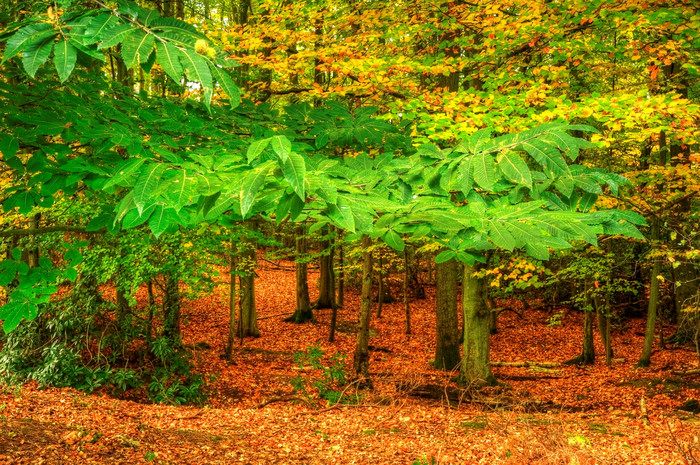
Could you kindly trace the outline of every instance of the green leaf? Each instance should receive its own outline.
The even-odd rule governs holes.
[[[327,214],[330,219],[335,223],[335,225],[346,231],[355,232],[355,220],[350,207],[344,204],[342,198],[338,198],[338,205],[330,204]]]
[[[288,158],[281,166],[283,175],[285,179],[289,183],[301,200],[306,200],[304,184],[306,173],[306,165],[303,157],[295,152],[290,152]]]
[[[157,206],[149,220],[149,227],[154,235],[158,237],[172,225],[177,224],[179,219],[177,213],[173,208]]]
[[[274,165],[274,162],[270,160],[251,170],[244,178],[241,189],[241,213],[244,218],[249,211],[255,202],[255,198],[259,190],[264,184],[267,176],[270,170]]]
[[[100,50],[111,47],[123,42],[128,36],[139,30],[127,23],[117,25],[103,32],[101,41],[98,46]]]
[[[384,242],[395,250],[399,252],[404,250],[405,244],[401,237],[402,236],[393,230],[389,230],[383,237]]]
[[[18,139],[8,134],[0,133],[0,152],[3,156],[5,162],[15,157],[19,149],[19,144]]]
[[[54,51],[54,62],[60,81],[63,82],[68,78],[74,69],[77,58],[77,49],[67,40],[61,40],[55,44]]]
[[[184,169],[176,175],[172,180],[172,184],[167,192],[172,200],[174,204],[173,206],[178,210],[183,206],[188,205],[196,194],[196,182],[195,178],[187,176],[187,170]]]
[[[288,157],[291,151],[291,143],[287,137],[282,135],[273,136],[270,140],[272,149],[278,156],[281,162],[285,163]]]
[[[491,137],[491,131],[489,128],[485,128],[475,132],[475,133],[470,136],[467,146],[469,151],[475,155],[481,148]]]
[[[117,17],[109,13],[106,13],[95,16],[88,24],[84,34],[87,40],[91,42],[95,42],[101,39],[104,32],[115,26],[118,22]]]
[[[139,159],[130,159],[123,162],[120,167],[116,168],[116,172],[110,180],[105,183],[102,189],[106,189],[110,187],[121,183],[131,176],[134,173],[143,165],[146,160],[141,158]]]
[[[166,165],[159,163],[154,163],[147,166],[143,172],[139,176],[134,186],[134,202],[140,214],[141,213],[146,202],[154,193],[159,183],[161,176],[166,169]]]
[[[30,44],[22,51],[22,63],[27,74],[34,78],[39,67],[47,61],[54,45],[53,38],[53,37],[46,38],[42,41],[37,41]]]
[[[90,221],[86,227],[86,231],[89,232],[96,231],[100,230],[104,228],[108,228],[112,223],[114,219],[114,215],[107,213],[98,216],[94,218]]]
[[[212,76],[206,61],[204,58],[192,50],[185,49],[180,51],[180,60],[183,65],[185,72],[189,79],[200,83],[203,88],[211,89],[213,85]]]
[[[493,156],[485,152],[481,152],[473,156],[472,164],[474,181],[481,187],[486,190],[492,190],[497,178],[496,168]]]
[[[444,250],[438,254],[435,258],[435,263],[439,264],[450,260],[454,258],[456,254],[453,250]]]
[[[0,308],[0,320],[4,320],[3,327],[5,333],[9,333],[17,327],[23,318],[30,320],[34,319],[38,313],[38,306],[30,301],[28,297],[21,297],[17,295],[20,291],[15,291],[12,295],[14,296],[12,300]]]
[[[31,44],[41,43],[49,37],[56,35],[52,25],[47,23],[33,23],[21,29],[8,39],[1,64],[5,63],[8,60],[22,51]]]
[[[234,81],[231,79],[226,71],[212,64],[210,68],[214,77],[229,98],[229,102],[232,108],[236,108],[240,102],[240,91],[239,87],[235,85]]]
[[[512,234],[501,224],[497,224],[493,221],[489,221],[489,227],[488,229],[489,237],[493,242],[496,245],[501,248],[511,251],[516,247],[516,241]]]
[[[167,43],[158,42],[156,46],[157,52],[157,62],[171,79],[180,85],[183,75],[183,68],[180,59],[181,53],[178,48],[166,42]]]
[[[569,168],[559,150],[540,140],[534,140],[530,141],[522,142],[522,147],[540,164],[550,169],[556,176],[570,176]]]
[[[267,137],[267,139],[258,140],[251,143],[247,151],[247,159],[248,163],[251,163],[258,158],[261,153],[265,150],[270,143],[271,139]]]
[[[10,260],[5,260],[0,263],[0,281],[0,286],[7,286],[14,280],[16,275],[17,267],[14,261]]]
[[[517,184],[524,185],[531,189],[532,183],[532,175],[527,165],[516,152],[508,151],[503,151],[498,158],[498,166],[506,179]]]
[[[123,59],[127,68],[131,68],[135,65],[146,62],[155,44],[155,38],[153,34],[144,32],[143,30],[138,30],[137,32],[126,37],[122,43],[122,47],[121,51]]]

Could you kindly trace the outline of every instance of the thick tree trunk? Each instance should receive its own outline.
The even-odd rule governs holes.
[[[372,289],[372,255],[370,250],[371,242],[370,237],[366,235],[362,237],[361,245],[363,249],[362,256],[362,285],[360,309],[358,323],[356,344],[353,362],[353,368],[360,387],[372,388],[372,383],[369,372],[369,329]]]
[[[650,283],[650,294],[647,315],[647,320],[643,350],[637,365],[640,367],[648,367],[651,363],[651,355],[654,337],[660,289],[660,285],[658,277],[661,272],[661,260],[657,257],[653,257],[654,262],[652,267]],[[660,236],[660,219],[654,216],[651,220],[651,236],[652,248],[655,248]]]
[[[383,255],[381,249],[379,252],[378,265],[379,269],[378,274],[378,278],[377,313],[376,317],[381,318],[382,314],[384,299],[384,291],[383,268]]]
[[[243,263],[244,270],[239,279],[241,292],[240,301],[240,311],[238,321],[237,334],[241,339],[247,336],[259,337],[260,334],[257,323],[257,314],[255,296],[255,279],[256,255],[255,244],[249,243],[245,245],[246,249],[241,256]]]
[[[344,303],[345,276],[344,261],[344,246],[342,242],[340,242],[339,249],[339,264],[338,281],[337,292],[336,307],[343,307]]]
[[[314,320],[314,316],[311,307],[309,294],[308,279],[307,248],[308,244],[305,228],[301,227],[297,232],[296,242],[295,246],[296,250],[295,277],[296,275],[296,309],[293,315],[285,320],[299,324]]]
[[[120,339],[123,339],[130,330],[131,326],[131,308],[123,290],[117,287],[116,292],[116,324]]]
[[[484,294],[485,278],[474,276],[484,265],[478,263],[474,265],[464,265],[463,284],[463,308],[464,324],[463,353],[459,383],[465,387],[478,387],[486,384],[491,385],[496,384],[496,380],[491,371],[490,358],[490,312],[483,298]]]
[[[443,370],[450,371],[459,365],[460,359],[460,330],[457,315],[457,261],[452,259],[436,265],[436,346],[434,362],[435,368]]]
[[[319,260],[320,273],[319,278],[319,296],[316,305],[316,309],[327,308],[332,308],[335,304],[335,277],[333,269],[333,242],[330,236],[331,231],[324,229],[324,235],[327,238],[320,242],[321,252],[321,256]]]

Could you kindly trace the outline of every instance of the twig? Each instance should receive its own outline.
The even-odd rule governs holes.
[[[298,400],[306,403],[310,407],[314,407],[306,398],[296,395],[289,394],[284,396],[274,396],[267,399],[256,405],[253,409],[259,409],[264,407],[269,404],[277,402],[285,402],[289,401]]]

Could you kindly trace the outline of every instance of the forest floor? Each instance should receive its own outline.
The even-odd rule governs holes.
[[[116,399],[104,393],[86,395],[71,389],[40,389],[32,384],[0,390],[0,463],[41,463],[284,464],[437,464],[508,463],[591,464],[596,463],[697,464],[700,459],[700,415],[677,410],[688,399],[700,399],[700,375],[676,375],[672,371],[697,368],[697,355],[688,347],[655,348],[650,369],[634,368],[642,346],[644,320],[626,321],[612,333],[616,362],[608,368],[600,355],[593,366],[531,367],[494,367],[495,374],[505,385],[484,391],[475,404],[465,397],[456,403],[412,396],[426,385],[449,392],[456,373],[445,373],[431,368],[435,335],[433,294],[429,287],[427,299],[411,302],[413,335],[405,336],[403,304],[385,304],[381,320],[373,317],[371,324],[371,369],[375,390],[362,393],[358,404],[330,403],[320,398],[313,382],[322,376],[323,369],[300,369],[294,355],[317,345],[325,354],[321,361],[328,366],[334,353],[345,354],[346,367],[351,365],[359,296],[350,289],[339,315],[339,330],[335,343],[327,343],[330,309],[316,312],[317,323],[298,325],[284,322],[282,313],[294,310],[294,273],[269,266],[259,271],[257,290],[261,338],[246,338],[236,351],[234,365],[222,359],[228,327],[226,285],[212,295],[183,305],[185,343],[195,347],[194,360],[199,371],[209,375],[207,403],[203,407],[152,405]],[[548,326],[552,313],[529,309],[520,315],[504,311],[499,320],[500,332],[492,338],[492,361],[564,361],[581,353],[582,316],[576,312],[565,313],[559,325]],[[305,393],[292,391],[294,382],[305,384]],[[265,404],[288,394],[298,397]],[[352,390],[343,393],[346,399],[355,394]],[[597,339],[597,354],[604,353]]]

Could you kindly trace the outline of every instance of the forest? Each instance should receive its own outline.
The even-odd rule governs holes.
[[[319,463],[493,464],[700,463],[700,157],[700,13],[694,0],[306,0],[0,0],[0,463]]]

